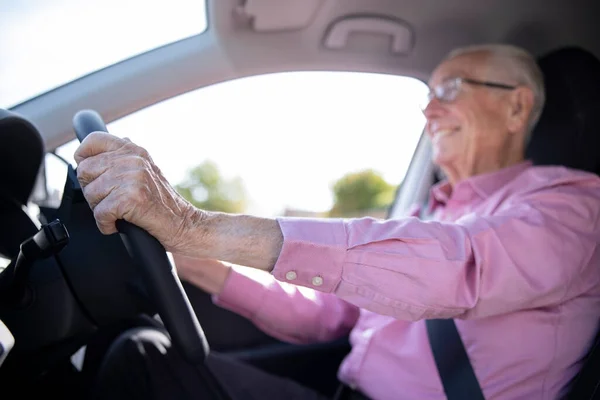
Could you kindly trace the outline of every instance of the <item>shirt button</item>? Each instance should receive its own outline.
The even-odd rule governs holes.
[[[296,279],[297,277],[297,273],[294,271],[288,271],[285,276],[287,280],[289,280],[291,281]]]
[[[312,284],[315,286],[321,286],[323,283],[323,278],[319,276],[316,276],[312,278]]]

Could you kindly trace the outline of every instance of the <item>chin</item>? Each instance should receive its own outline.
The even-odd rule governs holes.
[[[442,168],[446,165],[452,164],[456,159],[456,155],[452,152],[447,151],[443,151],[443,149],[439,149],[433,148],[433,154],[432,159],[433,163]]]

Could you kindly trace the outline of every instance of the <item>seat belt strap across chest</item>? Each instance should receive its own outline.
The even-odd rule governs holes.
[[[485,400],[484,396],[455,323],[453,319],[432,319],[426,321],[426,328],[430,344],[437,368],[448,400]],[[420,219],[425,220],[430,220],[432,216],[427,213],[429,209],[428,204],[424,204],[421,208]]]
[[[484,396],[465,349],[453,319],[432,319],[426,321],[427,331],[432,351],[439,374],[448,400],[485,400]]]

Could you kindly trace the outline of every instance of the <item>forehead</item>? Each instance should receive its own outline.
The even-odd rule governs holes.
[[[488,74],[490,67],[490,57],[484,53],[472,53],[468,54],[463,54],[444,61],[438,65],[432,74],[429,83],[429,87],[432,87],[450,78],[462,77],[476,79],[484,79]]]

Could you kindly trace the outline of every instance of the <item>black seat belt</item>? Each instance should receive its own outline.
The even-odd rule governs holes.
[[[432,319],[426,321],[426,326],[430,344],[437,368],[448,400],[485,400],[484,396],[465,349],[453,319]],[[427,212],[429,208],[426,202],[421,208],[420,219],[425,220],[431,219]]]
[[[453,319],[434,319],[425,321],[430,344],[437,367],[448,400],[483,400],[485,399]]]

